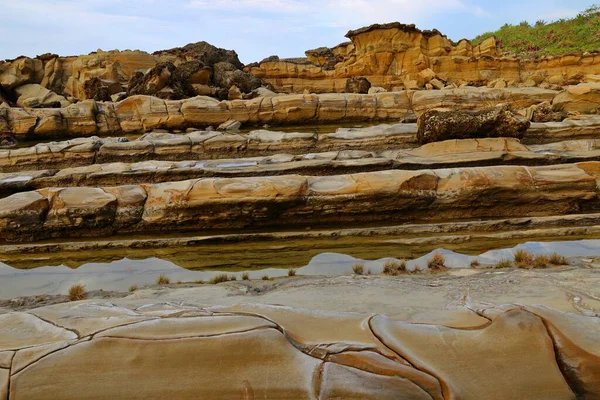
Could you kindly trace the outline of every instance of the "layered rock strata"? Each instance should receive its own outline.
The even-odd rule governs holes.
[[[414,148],[417,144],[417,125],[410,123],[389,125],[385,124],[363,128],[340,128],[331,133],[286,132],[263,130],[252,131],[246,134],[209,131],[196,131],[186,134],[174,134],[154,132],[133,140],[122,137],[100,137],[79,138],[61,142],[41,143],[34,146],[8,150],[0,150],[0,173],[74,167],[113,162],[174,161],[223,159],[283,155],[301,155],[316,152],[359,151],[378,152],[371,157],[398,158],[403,154],[385,154],[381,151]],[[596,144],[592,141],[574,143],[566,139],[594,138],[600,126],[600,118],[591,116],[586,118],[566,119],[561,122],[533,123],[525,133],[524,143],[543,143],[565,141],[547,149],[554,152],[589,152],[595,150]],[[465,141],[448,148],[448,144],[425,146],[423,156],[429,151],[440,151],[444,148],[445,153],[474,151],[473,142]],[[559,159],[569,162],[570,156],[557,159],[557,155],[547,155],[548,163],[557,163]],[[499,150],[506,143],[501,138],[498,142],[488,141],[489,145]],[[343,153],[342,158],[358,158],[360,153]],[[281,157],[265,159],[264,163],[280,163]],[[539,156],[535,162],[522,161],[527,164],[544,163]],[[313,158],[332,158],[331,153]],[[582,154],[583,159],[595,156],[591,153]],[[202,164],[194,163],[195,168],[203,168]],[[442,164],[447,166],[460,165],[455,163]],[[404,168],[411,168],[408,161]],[[515,162],[506,158],[503,162]],[[509,145],[505,150],[512,151]],[[292,157],[297,161],[302,158]],[[418,168],[418,161],[413,167]],[[362,158],[370,156],[363,154]]]
[[[279,306],[247,305],[205,308],[179,303],[155,304],[122,300],[115,304],[86,302],[59,305],[0,315],[1,326],[12,326],[12,329],[0,329],[0,392],[5,399],[86,398],[91,393],[109,398],[158,398],[175,395],[179,398],[254,398],[258,393],[269,398],[326,399],[359,397],[365,399],[482,399],[542,398],[553,399],[596,398],[599,394],[596,366],[600,361],[598,319],[537,306],[522,307],[471,304],[444,318],[429,317],[429,324],[402,322],[380,315],[302,310]],[[49,368],[65,373],[48,375]],[[110,368],[118,357],[120,368]],[[215,359],[219,359],[219,369],[213,368]]]
[[[442,92],[408,91],[390,93],[358,94],[288,95],[269,97],[260,97],[250,100],[219,101],[209,97],[199,97],[183,100],[164,100],[148,96],[134,96],[117,103],[97,102],[90,100],[59,109],[0,108],[0,133],[22,139],[26,138],[67,137],[147,132],[156,129],[182,130],[195,127],[216,126],[233,119],[247,125],[280,124],[292,125],[344,121],[413,120],[427,110],[472,110],[499,105],[507,105],[526,114],[525,109],[546,102],[553,102],[553,106],[562,109],[575,109],[584,107],[583,111],[592,112],[592,108],[581,106],[594,101],[600,102],[600,94],[590,100],[590,92],[569,95],[568,100],[560,99],[563,93],[535,88],[509,89],[462,88]],[[590,86],[581,86],[581,90],[585,92]]]
[[[342,224],[373,221],[409,221],[417,219],[435,219],[442,215],[447,219],[482,218],[513,216],[539,216],[571,213],[597,209],[597,178],[600,162],[589,162],[547,167],[506,166],[408,171],[396,170],[333,176],[314,176],[286,175],[270,177],[230,178],[206,178],[165,183],[103,187],[48,188],[15,194],[0,200],[0,238],[7,240],[26,240],[72,236],[100,236],[132,231],[153,232],[168,228],[172,230],[213,230],[268,227],[317,226],[323,224]]]
[[[170,147],[170,151],[185,150],[181,153],[157,150],[155,143],[153,160],[128,163],[123,161],[105,164],[99,162],[107,155],[101,150],[86,157],[73,157],[75,163],[97,162],[95,164],[59,169],[42,169],[56,167],[57,163],[38,152],[29,152],[37,157],[26,163],[24,158],[11,167],[37,166],[38,170],[29,170],[0,173],[0,196],[5,196],[19,192],[50,187],[87,186],[102,186],[120,184],[154,183],[210,177],[237,177],[270,176],[289,174],[322,175],[334,175],[393,169],[403,170],[500,165],[548,165],[600,160],[600,141],[596,139],[567,141],[543,145],[525,146],[515,139],[490,138],[478,139],[453,140],[428,144],[415,149],[374,151],[354,150],[339,150],[320,153],[311,153],[294,155],[285,153],[255,157],[195,161],[157,161],[162,156],[187,156],[189,148],[181,146]],[[380,144],[366,143],[368,147],[386,146],[390,141],[384,141]],[[130,154],[114,157],[120,159],[126,159],[134,156]],[[347,144],[349,148],[356,143],[352,141]],[[338,148],[346,147],[341,143]]]
[[[419,88],[442,89],[468,84],[481,86],[500,87],[514,86],[526,87],[539,86],[554,87],[583,82],[596,82],[595,74],[600,73],[600,55],[596,53],[576,54],[557,57],[545,57],[528,60],[503,53],[494,37],[490,38],[475,47],[466,38],[455,44],[438,31],[421,31],[413,25],[392,23],[381,25],[377,24],[350,32],[346,35],[350,40],[331,49],[323,48],[306,52],[307,59],[280,59],[275,56],[247,66],[246,70],[274,87],[278,92],[299,93],[305,90],[317,93],[343,92],[349,79],[364,77],[374,86],[389,90],[396,88],[415,89]]]

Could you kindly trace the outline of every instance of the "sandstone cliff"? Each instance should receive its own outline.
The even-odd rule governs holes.
[[[243,66],[235,51],[217,48],[205,42],[197,42],[181,48],[159,51],[152,54],[139,50],[107,51],[99,50],[88,55],[61,57],[55,54],[45,54],[35,58],[21,57],[14,60],[0,61],[0,103],[38,108],[69,105],[67,99],[72,101],[89,99],[102,100],[110,100],[113,95],[129,93],[130,89],[135,89],[132,94],[150,94],[155,95],[163,89],[163,98],[180,98],[198,95],[207,95],[225,97],[231,85],[243,86],[250,91],[260,86],[260,82],[254,77],[240,70]],[[181,93],[171,94],[177,91],[177,85],[186,87]]]
[[[333,92],[343,92],[348,78],[360,76],[365,77],[375,86],[391,91],[394,87],[412,89],[422,88],[439,89],[467,84],[476,85],[529,87],[541,85],[548,88],[568,84],[597,81],[600,70],[600,54],[590,53],[533,59],[521,59],[511,55],[504,55],[493,36],[475,46],[465,39],[454,43],[438,31],[421,31],[413,25],[392,23],[381,25],[377,24],[346,33],[350,41],[331,48],[322,48],[306,51],[306,59],[281,59],[272,57],[246,67],[247,71],[269,83],[279,92],[301,92],[305,90],[316,93]]]

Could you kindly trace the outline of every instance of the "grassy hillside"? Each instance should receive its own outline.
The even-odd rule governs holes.
[[[517,25],[506,24],[497,31],[484,33],[471,41],[475,46],[485,39],[491,36],[495,36],[504,52],[511,52],[523,56],[548,55],[562,55],[572,53],[581,53],[588,51],[600,50],[600,5],[594,5],[573,18],[569,19],[563,19],[550,23],[540,20],[531,26],[526,20]]]

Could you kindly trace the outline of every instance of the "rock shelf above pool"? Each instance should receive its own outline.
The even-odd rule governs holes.
[[[547,216],[594,210],[599,207],[597,178],[600,174],[600,161],[541,167],[507,166],[417,170],[391,170],[332,176],[313,176],[291,175],[235,178],[204,178],[180,181],[106,187],[52,187],[19,193],[0,199],[0,238],[7,240],[31,240],[59,237],[104,236],[122,232],[150,232],[198,229],[212,231],[247,228],[276,228],[354,224],[358,222],[432,220],[444,215],[444,220],[524,216]]]

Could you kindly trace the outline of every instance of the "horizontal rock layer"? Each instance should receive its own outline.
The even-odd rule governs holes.
[[[570,213],[598,208],[597,176],[600,172],[600,162],[588,162],[547,167],[506,166],[409,171],[396,170],[322,177],[294,175],[239,178],[208,178],[174,182],[97,188],[88,187],[48,188],[15,194],[0,200],[0,238],[10,240],[28,240],[54,237],[102,235],[133,231],[187,230],[194,229],[213,231],[254,227],[318,226],[322,224],[343,224],[371,221],[408,221],[418,219],[437,219],[441,214],[447,219],[482,218],[512,216],[538,216]]]
[[[177,398],[254,398],[258,394],[271,398],[318,399],[353,398],[358,395],[363,399],[482,399],[515,399],[519,398],[574,399],[576,394],[595,399],[600,393],[595,376],[600,355],[598,319],[535,306],[526,307],[474,304],[427,324],[411,323],[393,320],[385,316],[304,310],[259,304],[204,308],[174,303],[153,304],[122,300],[115,304],[84,302],[43,307],[31,311],[0,315],[0,389],[12,399],[87,398],[89,393],[115,399],[136,397],[159,398],[176,394]],[[452,315],[462,320],[460,329],[453,328]],[[48,374],[49,367],[62,374]],[[219,369],[214,368],[214,359],[219,359]],[[119,368],[113,368],[115,359],[119,359]]]
[[[24,191],[52,187],[79,186],[104,186],[118,184],[155,183],[209,177],[237,177],[268,176],[288,174],[323,175],[335,175],[393,169],[415,170],[419,169],[499,165],[545,165],[587,161],[600,161],[600,142],[596,139],[567,141],[543,145],[525,146],[516,139],[497,138],[452,140],[425,145],[415,149],[374,151],[344,150],[294,155],[284,153],[259,157],[195,161],[155,161],[162,157],[176,158],[188,156],[211,155],[208,151],[191,155],[189,145],[182,139],[187,137],[158,134],[154,142],[153,153],[146,152],[148,146],[139,149],[136,142],[115,142],[98,139],[88,139],[91,148],[97,143],[101,147],[95,152],[78,154],[65,147],[64,158],[50,159],[41,152],[43,145],[36,146],[35,150],[13,151],[24,155],[8,157],[16,164],[1,169],[38,166],[38,170],[28,170],[17,172],[0,173],[0,197]],[[100,143],[121,147],[113,159],[134,159],[147,155],[155,160],[130,163],[118,162],[105,164],[99,163],[108,156]],[[292,141],[286,142],[274,141],[264,150],[268,153],[270,149],[297,150],[304,147],[302,137]],[[329,134],[320,135],[304,134],[307,139],[314,138],[316,147],[327,146]],[[60,169],[47,169],[70,161],[76,163],[97,162],[93,165]],[[392,146],[393,142],[383,136],[381,143],[371,141],[362,144],[369,147]],[[360,141],[360,131],[356,131],[346,145],[350,147]],[[249,151],[261,144],[250,141],[245,150]],[[381,131],[391,131],[396,127],[380,127]],[[245,137],[256,138],[259,132],[253,132]],[[171,141],[177,145],[160,149]],[[215,148],[211,149],[212,155],[221,153]],[[134,151],[124,151],[128,143]],[[223,139],[222,144],[229,145],[233,143]],[[284,148],[284,144],[295,145],[290,148]],[[58,156],[61,152],[47,154]],[[31,158],[24,158],[27,151]],[[280,133],[284,138],[291,135]],[[136,154],[135,149],[143,150]],[[169,139],[160,139],[163,135]],[[342,144],[336,148],[346,147]]]
[[[451,110],[456,109],[470,110],[502,104],[507,104],[516,109],[522,109],[544,102],[552,101],[559,92],[537,88],[507,89],[463,88],[440,92],[414,91],[392,92],[360,95],[355,94],[287,95],[271,97],[260,97],[250,100],[219,101],[213,98],[201,96],[183,100],[164,100],[148,96],[132,96],[118,103],[85,101],[58,109],[36,109],[0,107],[0,133],[9,134],[19,138],[69,137],[147,132],[156,129],[183,130],[195,127],[216,126],[230,120],[236,120],[246,125],[281,124],[294,125],[343,121],[412,120],[425,111],[429,109]],[[582,95],[576,94],[560,105],[564,108],[569,104],[576,104]]]

